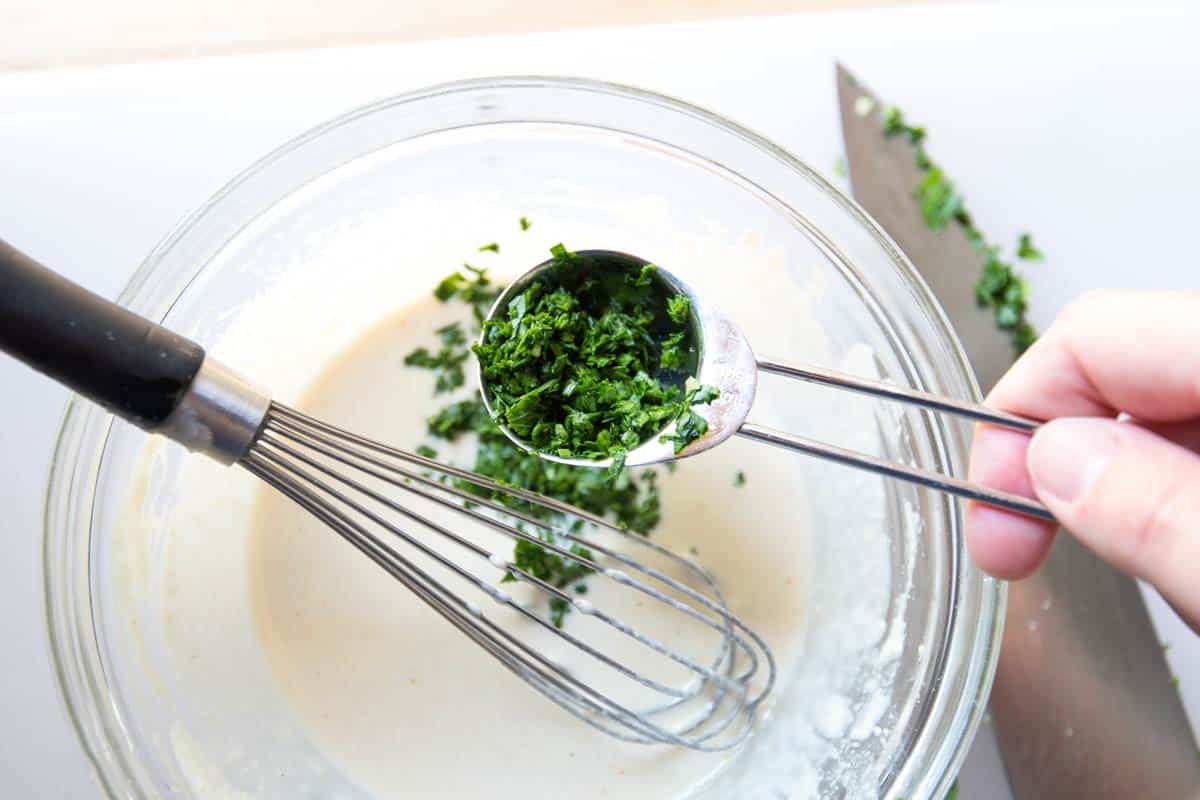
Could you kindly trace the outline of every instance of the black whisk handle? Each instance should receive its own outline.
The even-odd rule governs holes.
[[[197,344],[127,310],[71,282],[0,240],[0,350],[146,430],[155,430],[165,422],[190,387],[205,358],[204,350]]]

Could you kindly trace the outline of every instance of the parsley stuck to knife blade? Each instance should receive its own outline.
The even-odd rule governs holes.
[[[943,230],[952,223],[957,225],[983,257],[981,273],[974,287],[975,299],[980,308],[990,309],[997,327],[1007,333],[1016,355],[1024,352],[1036,338],[1036,332],[1027,318],[1028,298],[1028,283],[1014,268],[1013,263],[1003,257],[999,246],[988,241],[966,209],[964,198],[950,178],[930,157],[925,146],[928,131],[922,126],[909,124],[897,106],[889,105],[878,110],[884,137],[901,138],[913,149],[915,165],[922,175],[913,193],[926,226],[935,231]],[[1042,261],[1044,256],[1034,245],[1030,234],[1024,232],[1019,238],[1015,256],[1022,261]],[[868,95],[861,95],[855,102],[854,107],[859,116],[864,117],[876,110],[876,102]]]
[[[939,232],[952,222],[958,225],[975,248],[983,254],[984,262],[980,276],[973,287],[978,307],[991,309],[996,326],[1008,333],[1014,352],[1019,356],[1036,340],[1036,332],[1026,317],[1028,302],[1028,284],[1010,262],[1002,258],[999,246],[989,243],[966,209],[964,199],[944,172],[929,156],[925,146],[927,135],[925,127],[910,125],[896,106],[889,105],[881,109],[882,133],[887,138],[902,137],[914,152],[914,164],[923,174],[913,193],[926,226]],[[1026,261],[1041,261],[1045,257],[1033,244],[1031,234],[1022,233],[1016,249],[1017,258]],[[875,99],[863,94],[855,102],[854,109],[859,116],[865,117],[875,109]],[[958,783],[956,779],[945,796],[945,800],[954,800],[958,795]]]

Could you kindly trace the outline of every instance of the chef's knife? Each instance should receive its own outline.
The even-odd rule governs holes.
[[[1134,582],[1097,559],[1067,534],[1061,531],[1046,566],[1032,578],[1010,584],[1006,627],[991,702],[991,716],[1011,788],[1021,800],[1200,798],[1200,766],[1196,744],[1139,590]],[[982,258],[956,225],[935,233],[925,225],[912,193],[920,178],[912,147],[900,137],[883,136],[880,101],[839,64],[837,86],[852,195],[892,237],[920,271],[951,320],[986,393],[1013,361],[1009,338],[996,329],[990,311],[976,307],[973,290]]]

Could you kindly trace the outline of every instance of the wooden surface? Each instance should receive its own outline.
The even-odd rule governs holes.
[[[0,71],[133,62],[161,58],[306,48],[378,42],[430,39],[795,12],[911,2],[879,0],[521,0],[263,0],[0,0]]]

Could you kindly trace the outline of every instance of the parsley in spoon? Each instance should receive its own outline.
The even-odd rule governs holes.
[[[678,451],[707,432],[708,424],[691,406],[710,402],[718,396],[715,387],[701,386],[694,378],[698,365],[698,348],[687,297],[672,292],[655,276],[656,266],[609,251],[569,251],[560,244],[551,249],[552,259],[531,283],[515,292],[485,322],[475,348],[484,390],[494,420],[531,451],[564,459],[609,460],[609,473],[619,474],[628,452],[674,425],[674,432],[665,437]]]

